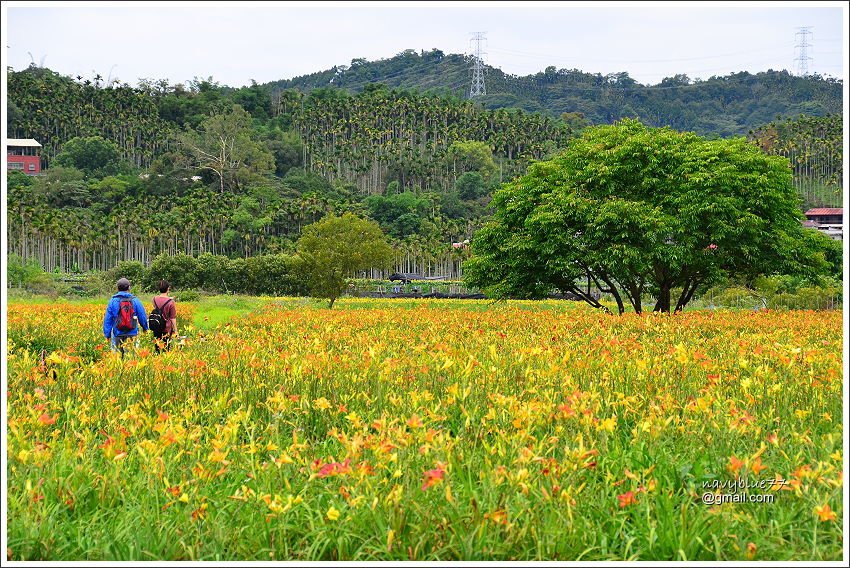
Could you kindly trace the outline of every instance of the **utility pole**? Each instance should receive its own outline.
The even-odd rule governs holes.
[[[481,48],[481,42],[486,41],[485,32],[474,32],[471,41],[475,41],[475,50],[472,81],[469,96],[470,100],[479,95],[486,95],[486,89],[484,79],[484,70],[482,57],[484,53]]]
[[[808,41],[810,33],[810,26],[796,28],[799,30],[796,34],[799,38],[798,42],[795,48],[799,48],[799,56],[794,60],[798,62],[797,67],[797,76],[806,76],[809,74],[808,65],[808,61],[813,58],[808,56],[807,49],[812,46]]]

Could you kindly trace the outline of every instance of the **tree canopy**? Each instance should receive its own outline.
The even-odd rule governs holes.
[[[75,137],[69,140],[64,144],[60,153],[56,155],[55,162],[59,166],[73,167],[84,172],[87,177],[100,178],[118,173],[122,168],[120,150],[115,143],[100,136],[92,136],[90,137]]]
[[[575,294],[596,307],[604,307],[590,292],[590,283],[615,299],[620,314],[629,302],[637,313],[643,312],[643,297],[650,296],[655,299],[654,311],[681,311],[699,287],[727,277],[751,278],[776,272],[816,272],[828,269],[821,239],[809,238],[800,222],[799,199],[792,185],[791,171],[787,158],[767,155],[742,138],[711,140],[666,128],[652,129],[635,120],[624,120],[612,125],[590,128],[553,159],[532,164],[525,175],[504,186],[494,196],[495,216],[472,239],[472,257],[464,266],[467,284],[484,288],[495,297],[540,298],[554,289]]]
[[[198,131],[191,130],[180,137],[182,144],[195,167],[213,172],[219,180],[220,193],[224,193],[226,187],[237,190],[254,176],[268,174],[274,171],[274,159],[271,153],[256,137],[252,130],[251,115],[235,103],[227,112],[212,115],[201,124]]]
[[[354,276],[355,272],[372,268],[387,268],[393,259],[393,251],[380,228],[375,222],[347,213],[339,217],[330,215],[318,222],[305,227],[301,237],[296,244],[296,250],[301,262],[301,270],[310,293],[313,297],[328,298],[331,309],[335,301],[345,290],[349,279]]]

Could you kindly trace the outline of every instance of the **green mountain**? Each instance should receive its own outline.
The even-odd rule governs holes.
[[[592,124],[611,123],[621,118],[636,117],[646,124],[692,131],[704,136],[742,135],[779,117],[821,116],[842,112],[842,84],[839,80],[814,75],[805,77],[794,76],[785,71],[770,71],[754,74],[743,72],[700,80],[681,75],[666,78],[656,85],[641,85],[624,72],[605,75],[572,69],[557,69],[551,66],[534,75],[520,76],[506,74],[497,68],[485,66],[486,95],[474,99],[488,109],[515,108],[557,117],[569,112],[567,120],[583,118]],[[406,50],[391,58],[372,61],[354,58],[349,66],[339,66],[307,75],[261,85],[273,92],[292,89],[304,92],[332,86],[356,94],[372,83],[383,83],[390,87],[451,95],[465,99],[471,83],[472,56],[448,54],[434,48],[430,52]]]

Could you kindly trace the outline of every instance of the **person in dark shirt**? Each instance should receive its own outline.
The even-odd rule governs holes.
[[[159,288],[160,294],[153,298],[153,306],[161,311],[166,323],[164,332],[162,337],[155,340],[155,349],[157,353],[169,349],[171,341],[178,333],[176,318],[176,307],[173,298],[169,296],[171,285],[166,279],[159,282]]]

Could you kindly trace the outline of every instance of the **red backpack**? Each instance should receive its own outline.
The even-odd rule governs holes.
[[[132,298],[120,300],[116,327],[119,332],[127,332],[132,331],[135,327],[135,320],[134,322],[135,311]]]

